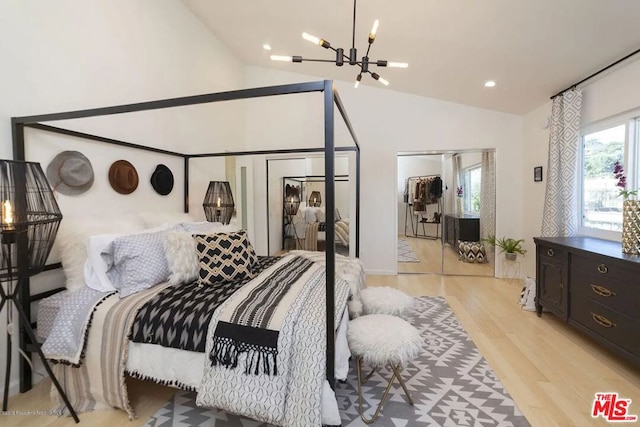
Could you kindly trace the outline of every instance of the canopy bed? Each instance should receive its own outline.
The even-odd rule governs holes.
[[[308,279],[286,285],[307,294],[316,301],[321,301],[320,296],[326,299],[324,306],[319,308],[317,303],[308,306],[297,299],[290,306],[299,306],[299,317],[309,323],[322,325],[326,318],[326,343],[321,343],[325,350],[325,365],[322,369],[331,388],[335,387],[336,330],[346,303],[345,287],[360,286],[363,276],[361,264],[354,264],[335,253],[335,187],[334,156],[336,151],[354,151],[356,160],[355,255],[359,256],[359,191],[360,155],[357,139],[332,80],[247,89],[85,110],[12,118],[14,160],[25,161],[25,127],[42,131],[181,158],[184,164],[184,213],[189,212],[189,168],[191,159],[214,157],[324,152],[326,224],[325,230],[326,250],[325,255],[296,253],[278,261],[263,259],[259,261],[252,248],[248,256],[259,268],[251,274],[256,277],[243,285],[226,300],[220,302],[210,325],[217,325],[215,334],[217,341],[207,343],[207,352],[212,362],[204,376],[212,376],[221,382],[212,379],[203,386],[203,396],[198,398],[200,403],[212,405],[225,397],[223,382],[227,384],[237,381],[237,377],[223,369],[214,369],[222,365],[238,365],[238,357],[229,359],[228,344],[231,336],[242,328],[227,316],[239,294],[251,287],[261,290],[266,282],[278,285],[283,281],[273,278],[292,276],[286,272],[294,262],[307,269],[297,275]],[[230,152],[184,153],[147,146],[49,125],[43,123],[210,103],[310,92],[323,92],[324,118],[324,147]],[[123,329],[118,332],[126,338],[134,322],[140,321],[131,316],[145,304],[171,287],[164,283],[138,293],[123,299],[115,297],[113,292],[93,299],[86,325],[87,331],[94,315],[93,323],[106,322],[103,311],[114,307],[131,306],[125,320],[120,320]],[[246,358],[247,371],[254,370],[271,377],[278,384],[282,384],[283,376],[277,377],[276,369],[296,371],[295,365],[276,365],[275,355],[257,354],[257,360]],[[32,294],[29,282],[29,271],[21,270],[20,275],[19,300],[26,314],[30,316],[32,302],[51,296],[62,289]],[[334,141],[334,119],[336,107],[355,145],[347,147],[336,147]],[[31,389],[32,378],[29,364],[20,359],[20,392]],[[19,347],[29,356],[37,344],[29,339],[21,325],[19,335]],[[111,405],[125,409],[131,414],[125,390],[108,401]],[[296,347],[278,349],[283,353],[290,352],[292,361],[305,356],[298,354]],[[89,358],[96,348],[77,348],[77,356]],[[296,322],[287,320],[288,312],[281,324],[281,335]],[[248,412],[248,416],[259,417],[263,414],[273,412],[271,408],[261,408],[261,413]],[[171,385],[188,388],[186,383],[178,378],[167,382]],[[278,422],[295,415],[281,413],[279,418],[268,421]],[[125,363],[128,349],[118,349]],[[258,384],[263,378],[256,376],[248,384]],[[200,232],[182,224],[173,227],[186,228],[191,232]],[[61,263],[46,266],[48,270],[60,268]],[[124,366],[114,366],[112,371],[122,373]],[[221,331],[223,323],[236,331]],[[308,282],[315,285],[308,291],[302,291]],[[289,406],[301,405],[299,397]],[[89,345],[93,338],[87,333]],[[298,381],[304,383],[298,373]],[[353,281],[348,284],[345,277]],[[116,341],[115,347],[123,343]]]

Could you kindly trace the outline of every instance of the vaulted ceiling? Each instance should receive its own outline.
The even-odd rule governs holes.
[[[544,104],[554,94],[633,51],[640,48],[640,0],[621,0],[361,0],[357,5],[357,19],[355,45],[361,57],[366,50],[368,34],[375,18],[381,21],[369,58],[410,63],[407,69],[371,68],[390,82],[387,89],[515,114],[524,114]],[[349,0],[306,1],[302,0],[182,0],[245,64],[296,72],[345,81],[354,81],[359,69],[348,65],[341,67],[328,63],[287,63],[270,61],[270,54],[300,55],[306,58],[335,59],[334,53],[302,39],[303,31],[327,40],[335,47],[343,47],[347,53],[352,41],[353,2]],[[490,89],[483,86],[486,80],[496,80],[497,86]],[[361,84],[382,86],[366,76]],[[273,46],[270,52],[263,49],[265,42]]]

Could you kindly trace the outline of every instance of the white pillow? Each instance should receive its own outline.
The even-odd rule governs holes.
[[[140,219],[146,228],[157,227],[167,223],[171,224],[175,224],[185,222],[192,222],[193,218],[187,213],[158,212],[141,212],[137,214]]]
[[[140,221],[130,217],[98,218],[87,219],[83,218],[72,218],[66,215],[62,221],[56,239],[55,246],[59,252],[66,280],[66,287],[71,292],[81,289],[85,286],[84,273],[84,267],[88,257],[86,242],[89,236],[110,233],[123,233],[132,232],[143,228]]]
[[[164,235],[164,244],[165,256],[170,270],[169,283],[174,284],[185,283],[189,283],[197,279],[199,267],[196,249],[196,242],[191,233],[187,232],[169,232]]]
[[[316,217],[318,222],[325,222],[326,218],[324,210],[320,209],[319,208],[316,212]]]
[[[237,224],[233,224],[231,223],[227,225],[217,222],[209,222],[205,221],[203,222],[183,222],[179,224],[184,230],[191,233],[200,234],[225,233],[239,231],[240,229]]]
[[[86,285],[91,288],[98,291],[103,292],[115,291],[116,289],[107,275],[108,266],[101,257],[101,252],[114,240],[122,234],[103,234],[91,236],[87,239],[87,247],[88,257],[84,267],[84,277]]]
[[[308,207],[304,213],[305,217],[305,222],[309,224],[312,224],[319,221],[318,220],[316,214],[317,208],[313,207]]]
[[[102,292],[116,291],[117,289],[107,275],[108,266],[101,254],[116,238],[128,234],[137,234],[150,233],[168,230],[177,226],[167,223],[151,228],[147,228],[133,233],[119,234],[101,234],[88,237],[86,243],[88,257],[84,265],[84,280],[86,285],[95,290]]]

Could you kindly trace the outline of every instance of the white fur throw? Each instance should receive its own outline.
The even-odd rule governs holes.
[[[172,284],[186,283],[196,280],[199,271],[198,256],[196,250],[196,243],[190,232],[170,232],[165,234],[164,244],[165,254],[169,267],[170,272],[169,281]]]
[[[397,289],[389,287],[369,287],[364,289],[360,293],[360,298],[362,302],[364,314],[386,314],[398,316],[405,316],[406,312],[414,303],[414,298]]]
[[[374,366],[381,367],[389,363],[405,365],[419,355],[422,351],[423,341],[418,330],[406,321],[398,317],[384,314],[373,314],[360,317],[349,322],[347,333],[349,347],[353,355],[362,357],[364,362]]]

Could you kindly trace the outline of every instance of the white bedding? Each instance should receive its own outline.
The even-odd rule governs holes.
[[[153,378],[161,382],[169,384],[177,384],[198,390],[202,378],[205,365],[205,354],[201,353],[170,348],[154,344],[135,343],[130,341],[126,371],[140,378]],[[346,308],[336,333],[335,344],[335,375],[337,380],[345,380],[348,374],[350,353],[348,346],[346,335],[348,319],[348,313]],[[322,399],[322,422],[326,425],[337,425],[341,424],[336,397],[328,382],[325,381]]]

